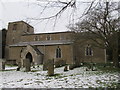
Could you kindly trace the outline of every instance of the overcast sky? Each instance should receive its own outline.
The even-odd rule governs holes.
[[[54,6],[50,8],[47,8],[45,9],[43,14],[41,16],[41,13],[43,9],[43,7],[39,6],[40,5],[42,5],[43,6],[47,4],[48,3],[44,3],[42,2],[46,0],[0,0],[0,29],[5,28],[7,29],[8,22],[20,21],[23,20],[25,21],[34,27],[35,31],[35,33],[46,32],[63,31],[69,30],[66,27],[68,24],[72,22],[72,21],[77,22],[78,18],[81,16],[85,9],[89,4],[90,3],[86,3],[91,1],[93,0],[78,0],[79,2],[77,7],[78,8],[74,10],[70,8],[69,8],[63,13],[62,13],[61,17],[57,19],[56,24],[55,23],[55,19],[47,20],[45,20],[41,22],[40,20],[36,20],[28,19],[29,18],[35,18],[48,17],[56,14],[60,9],[60,7],[56,7],[56,5],[52,5]],[[71,14],[71,12],[74,12],[74,14]],[[60,0],[63,1],[67,1],[65,0]],[[52,0],[54,1],[56,0]],[[36,4],[40,4],[38,5]]]

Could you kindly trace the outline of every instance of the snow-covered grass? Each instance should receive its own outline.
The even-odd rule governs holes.
[[[33,67],[31,72],[17,71],[16,70],[17,67],[6,67],[6,71],[0,71],[0,88],[87,88],[108,87],[116,88],[118,84],[118,80],[120,80],[119,75],[120,77],[120,73],[118,72],[108,72],[97,70],[99,71],[86,71],[86,67],[81,67],[73,69],[75,70],[70,70],[66,72],[64,72],[64,67],[57,68],[54,70],[55,74],[54,76],[47,76],[47,71],[43,71],[42,66],[38,67],[40,68],[33,69]],[[119,83],[120,85],[120,82]]]

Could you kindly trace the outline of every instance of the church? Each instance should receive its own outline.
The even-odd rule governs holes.
[[[23,65],[23,63],[26,58],[29,59],[30,63],[34,63],[36,65],[45,64],[48,60],[53,59],[55,64],[75,64],[75,63],[79,64],[82,62],[90,62],[101,63],[105,63],[106,61],[106,51],[107,50],[96,47],[93,47],[90,42],[85,42],[83,46],[82,44],[82,47],[78,46],[75,46],[74,43],[72,36],[72,35],[76,33],[71,31],[62,32],[44,33],[34,33],[34,28],[30,25],[23,21],[19,21],[15,22],[11,22],[8,24],[8,28],[6,38],[6,39],[5,58],[8,64],[9,63],[14,63]]]

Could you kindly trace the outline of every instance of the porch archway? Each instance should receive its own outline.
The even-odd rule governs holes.
[[[30,62],[31,64],[33,62],[33,58],[31,53],[29,51],[26,55],[26,60],[27,58]]]

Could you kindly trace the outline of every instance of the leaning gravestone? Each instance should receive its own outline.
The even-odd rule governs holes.
[[[27,72],[31,71],[31,64],[29,59],[25,59],[24,61],[25,71]]]
[[[48,72],[48,76],[50,76],[54,75],[54,59],[49,59],[47,63],[48,67],[47,65]]]
[[[6,70],[5,69],[5,61],[1,59],[0,60],[0,71]]]

